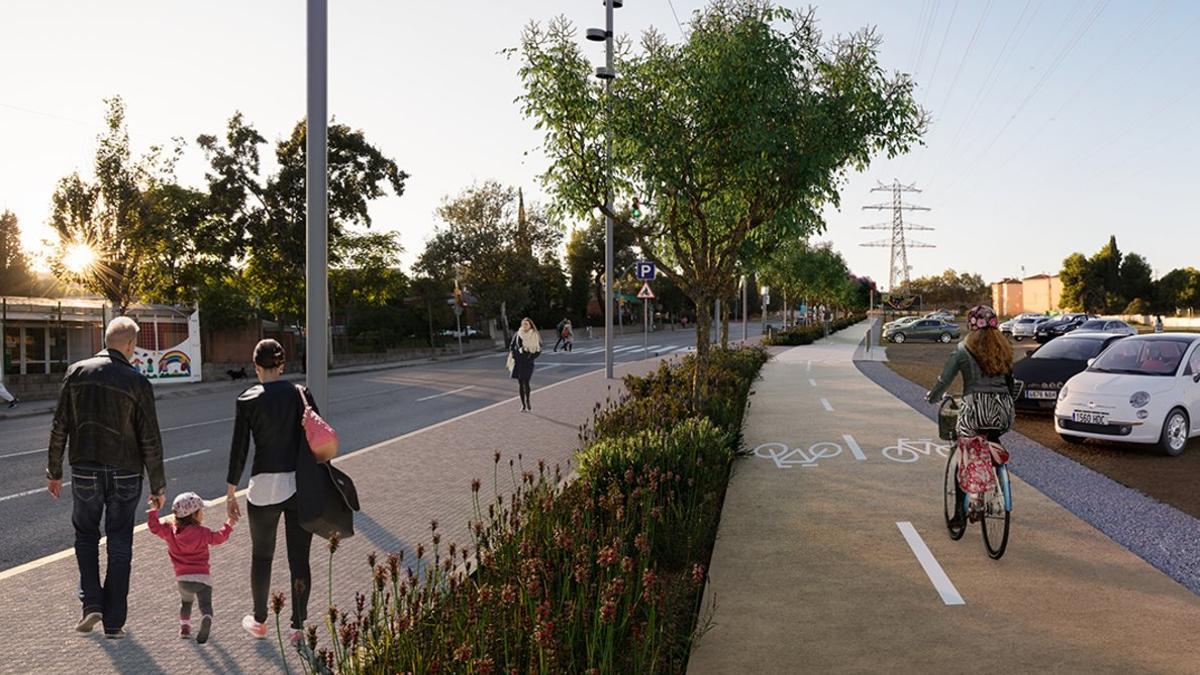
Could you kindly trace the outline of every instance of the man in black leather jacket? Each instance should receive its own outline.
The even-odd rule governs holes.
[[[151,383],[130,364],[137,341],[138,325],[128,317],[118,317],[108,325],[105,335],[106,351],[72,365],[65,376],[52,426],[47,471],[48,491],[57,500],[63,487],[63,452],[69,448],[75,534],[75,552],[80,570],[79,593],[84,613],[75,630],[88,633],[101,621],[107,638],[124,637],[132,551],[133,526],[140,498],[143,472],[149,476],[152,504],[161,509],[165,501],[165,481],[161,438]],[[102,519],[107,540],[107,573],[102,585],[99,572],[99,544]]]

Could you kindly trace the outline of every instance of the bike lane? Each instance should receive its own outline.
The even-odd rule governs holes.
[[[726,498],[699,626],[702,632],[688,667],[692,673],[942,671],[997,667],[1018,671],[1196,672],[1200,646],[1187,638],[1200,628],[1200,598],[1020,479],[1013,478],[1014,506],[1008,551],[1000,562],[988,559],[976,524],[956,543],[947,536],[941,509],[945,462],[936,439],[936,425],[859,373],[851,359],[862,330],[852,329],[812,345],[783,351],[765,367],[746,420],[745,443],[755,453],[737,462]]]

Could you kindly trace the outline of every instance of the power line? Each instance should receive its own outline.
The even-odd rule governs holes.
[[[87,126],[91,126],[91,123],[65,116],[15,105],[0,102],[0,107],[6,108],[17,111],[73,123]]]
[[[682,35],[686,36],[686,33],[681,23],[675,8],[672,0],[667,0],[668,5],[681,34]]]
[[[1017,107],[980,153],[976,157],[972,164],[976,163],[981,158],[986,155],[1019,115],[1066,59],[1086,34],[1096,22],[1111,0],[1098,0],[1091,13],[1085,18],[1084,22],[1071,39],[1058,54],[1030,91],[1020,102]]]
[[[1162,17],[1169,0],[1160,0],[1146,16],[1121,40],[1116,43],[1114,49],[1097,65],[1044,121],[1041,125],[1000,162],[992,165],[997,170],[1007,165],[1018,156],[1049,127],[1070,104],[1078,101],[1080,95],[1101,71],[1105,71],[1113,60],[1129,47],[1131,43]],[[1170,40],[1162,44],[1163,48],[1152,56],[1151,60],[1161,54],[1164,49],[1185,35],[1190,35],[1196,24],[1200,23],[1200,16],[1196,20],[1185,26]],[[1193,90],[1189,90],[1182,95],[1160,108],[1149,116],[1138,114],[1137,118],[1143,122],[1147,122],[1190,95]],[[1084,165],[1102,149],[1111,151],[1111,145],[1094,146],[1093,151],[1086,156],[1073,160],[1080,165]],[[950,187],[958,185],[969,172],[963,172]],[[970,194],[982,184],[976,182],[963,194]]]
[[[912,70],[913,76],[916,77],[923,65],[933,31],[940,9],[940,0],[935,0],[933,4],[932,9],[927,18],[926,25],[919,38],[920,43],[916,61]]]
[[[981,103],[994,85],[999,68],[1006,61],[1006,56],[1010,56],[1008,49],[1011,43],[1015,47],[1022,39],[1035,18],[1041,2],[1021,29],[1022,23],[1034,0],[1028,0],[1009,33],[990,69],[982,81],[969,109],[953,138],[949,147],[946,152],[950,154],[957,146],[963,132],[972,120]],[[1014,37],[1017,37],[1016,43],[1012,42]]]

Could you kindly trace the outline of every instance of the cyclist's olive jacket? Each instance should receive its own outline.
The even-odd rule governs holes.
[[[975,358],[967,349],[965,342],[961,342],[947,360],[942,373],[929,395],[929,402],[936,402],[954,382],[956,376],[961,372],[964,382],[963,394],[994,393],[1011,393],[1008,384],[1009,373],[992,376],[985,375]]]

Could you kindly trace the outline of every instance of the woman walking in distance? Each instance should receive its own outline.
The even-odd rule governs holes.
[[[289,638],[294,644],[302,638],[311,584],[310,553],[312,534],[301,527],[297,510],[296,469],[299,453],[308,451],[301,424],[305,401],[315,409],[315,403],[307,389],[281,379],[285,362],[285,351],[277,341],[268,339],[259,342],[254,351],[253,358],[259,383],[244,391],[237,399],[235,423],[227,477],[227,508],[231,521],[236,522],[241,515],[235,493],[248,457],[250,440],[254,441],[254,453],[247,497],[247,509],[252,551],[251,574],[252,614],[243,618],[242,626],[253,638],[267,638],[268,598],[279,518],[284,517],[287,555],[291,579],[292,612]]]
[[[520,329],[513,337],[510,347],[510,353],[512,360],[511,377],[518,380],[520,397],[522,402],[522,411],[527,412],[531,410],[530,396],[530,382],[534,369],[534,362],[541,352],[540,336],[536,327],[530,318],[526,317],[522,320]]]

